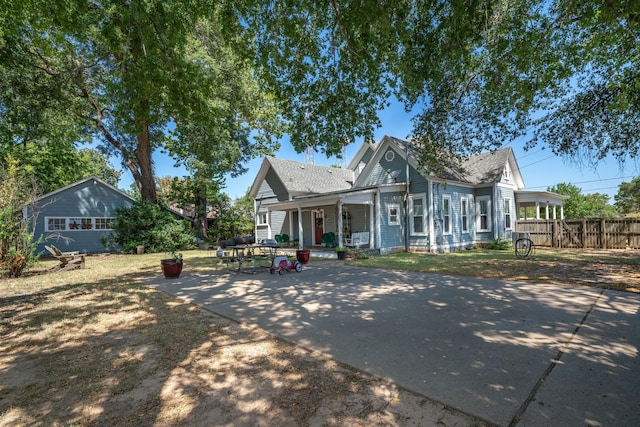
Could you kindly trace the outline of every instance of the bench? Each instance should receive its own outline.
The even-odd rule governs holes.
[[[44,246],[50,254],[59,261],[59,264],[52,269],[54,269],[63,271],[77,269],[83,269],[85,266],[85,256],[77,252],[62,252],[56,247],[52,245],[50,246]]]

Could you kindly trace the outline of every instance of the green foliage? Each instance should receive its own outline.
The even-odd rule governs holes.
[[[632,179],[631,182],[624,182],[620,184],[618,192],[614,197],[615,201],[615,205],[620,212],[625,215],[640,214],[640,176]]]
[[[217,214],[213,225],[209,231],[209,235],[221,238],[231,238],[237,236],[245,236],[253,234],[254,229],[253,200],[247,196],[233,201],[226,194],[220,193],[215,205]]]
[[[498,238],[487,244],[487,249],[494,250],[508,250],[512,248],[512,242],[506,239]]]
[[[0,168],[0,277],[19,277],[25,269],[34,264],[39,258],[35,251],[39,239],[34,240],[32,228],[34,221],[33,217],[23,218],[23,208],[27,206],[31,207],[36,198],[35,181],[22,171],[15,162],[9,162],[9,168]]]
[[[173,252],[177,249],[187,249],[195,247],[195,237],[188,221],[177,219],[171,212],[157,204],[152,204],[144,202],[135,202],[132,206],[116,210],[116,218],[114,226],[114,232],[110,237],[103,240],[103,244],[107,247],[116,246],[121,246],[125,252],[134,252],[137,245],[144,245],[147,252]]]
[[[608,204],[609,195],[595,193],[587,195],[583,195],[581,189],[575,185],[570,183],[560,183],[555,186],[548,188],[548,191],[554,192],[563,195],[569,196],[569,199],[563,201],[564,211],[565,218],[569,219],[586,218],[611,218],[619,216],[615,208]]]

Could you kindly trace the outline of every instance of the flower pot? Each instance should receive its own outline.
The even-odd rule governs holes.
[[[302,264],[306,264],[309,262],[310,252],[309,250],[297,250],[296,253],[296,257],[298,261]]]
[[[336,251],[338,260],[344,260],[346,259],[347,251]]]
[[[139,254],[144,254],[144,249],[145,249],[144,245],[140,245],[136,246],[136,253]]]
[[[183,263],[178,263],[174,261],[176,260],[170,259],[161,259],[161,265],[164,277],[168,279],[171,278],[178,278],[182,272]]]

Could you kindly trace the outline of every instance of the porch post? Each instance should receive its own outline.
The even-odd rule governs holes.
[[[549,218],[549,206],[548,201],[545,205],[545,219],[548,220]]]
[[[272,235],[271,218],[271,209],[270,211],[267,207],[267,237],[268,239],[272,239]]]
[[[539,201],[536,201],[536,207],[535,218],[536,220],[540,220],[540,205]]]
[[[302,211],[301,207],[298,207],[298,225],[299,245],[299,249],[303,249],[304,245],[303,229],[302,218]]]
[[[289,220],[289,233],[291,241],[290,245],[291,243],[292,245],[293,235],[294,234],[293,231],[294,231],[293,224],[293,220],[292,215],[293,217],[293,212],[294,211],[290,210],[286,212],[288,212]]]
[[[342,201],[339,201],[338,204],[338,246],[344,246],[343,241],[343,231],[342,212],[342,205],[343,205]]]
[[[374,208],[373,203],[369,205],[370,214],[370,218],[369,231],[370,229],[369,238],[369,247],[372,249],[376,248],[374,242],[374,234],[373,232],[375,224],[374,221]]]
[[[565,206],[561,205],[560,210],[560,219],[563,220],[564,220],[564,207]]]

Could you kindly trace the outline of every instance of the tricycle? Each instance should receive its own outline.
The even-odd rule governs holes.
[[[289,272],[293,270],[299,273],[302,269],[302,264],[298,261],[293,261],[289,260],[287,256],[276,256],[270,269],[270,273],[273,274],[277,271],[279,275],[283,275],[285,272]]]

